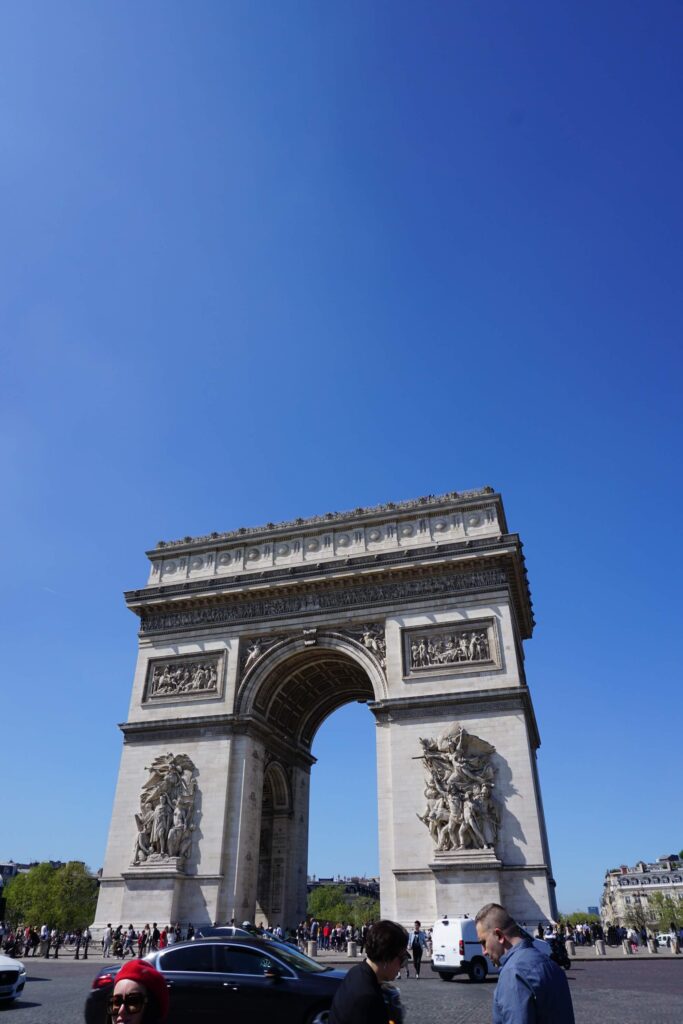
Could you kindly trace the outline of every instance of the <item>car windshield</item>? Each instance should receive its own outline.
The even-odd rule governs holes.
[[[294,947],[277,940],[269,940],[269,944],[277,948],[278,956],[281,959],[291,967],[303,973],[319,973],[331,970],[331,968],[321,964],[303,954]]]

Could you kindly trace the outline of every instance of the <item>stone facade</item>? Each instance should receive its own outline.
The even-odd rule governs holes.
[[[642,923],[653,928],[657,923],[657,914],[653,912],[650,903],[651,895],[658,893],[683,901],[683,863],[678,856],[670,855],[652,863],[640,861],[633,867],[622,866],[606,871],[601,902],[601,917],[606,925],[626,926]]]
[[[139,651],[127,721],[121,725],[124,744],[95,926],[117,921],[258,919],[289,926],[304,917],[306,901],[309,788],[313,737],[327,716],[349,700],[366,701],[376,720],[382,914],[405,922],[473,912],[486,900],[501,900],[523,921],[555,917],[554,891],[534,754],[540,742],[524,673],[522,645],[534,626],[520,539],[508,532],[500,496],[489,490],[445,495],[159,545],[149,553],[151,568],[147,587],[126,593],[127,604],[140,619]],[[150,777],[150,766],[174,763],[185,766],[184,783]]]

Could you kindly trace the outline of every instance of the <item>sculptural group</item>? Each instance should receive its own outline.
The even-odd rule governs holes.
[[[174,858],[187,860],[190,856],[195,825],[194,821],[196,790],[195,766],[187,755],[168,754],[157,757],[148,769],[150,776],[142,791],[140,799],[140,813],[135,815],[137,831],[132,864],[137,865],[149,862],[156,863]]]
[[[496,749],[480,738],[470,734],[457,722],[438,739],[420,739],[424,753],[418,758],[423,761],[427,775],[425,794],[427,805],[425,811],[418,817],[429,830],[437,851],[443,852],[467,849],[492,849],[496,841],[500,820],[499,808],[493,796],[495,784],[495,768],[490,757]]]

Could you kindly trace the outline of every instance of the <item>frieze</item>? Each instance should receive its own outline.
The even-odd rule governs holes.
[[[383,582],[302,594],[240,601],[228,604],[189,609],[181,612],[143,614],[141,620],[141,633],[146,634],[157,632],[179,630],[201,626],[217,626],[293,615],[318,614],[377,604],[395,603],[423,598],[439,598],[466,591],[494,588],[507,585],[507,577],[504,570],[497,568],[472,572],[435,574],[414,579]]]
[[[148,664],[143,703],[148,703],[180,699],[184,700],[219,696],[222,691],[222,684],[224,673],[224,652],[198,656],[181,656],[164,659],[152,659]]]
[[[442,504],[449,501],[456,501],[490,497],[495,493],[493,488],[487,487],[459,492],[455,491],[437,495],[430,495],[394,503],[392,502],[341,512],[329,512],[325,514],[274,523],[268,523],[264,526],[254,527],[241,527],[235,530],[223,532],[214,532],[210,534],[196,537],[187,536],[181,539],[170,541],[158,541],[157,549],[169,548],[191,544],[203,544],[262,533],[266,531],[288,529],[346,520],[355,516],[392,512],[399,512]]]
[[[404,676],[408,677],[448,672],[469,672],[500,667],[500,662],[496,626],[493,619],[480,619],[454,624],[407,630],[403,634]]]

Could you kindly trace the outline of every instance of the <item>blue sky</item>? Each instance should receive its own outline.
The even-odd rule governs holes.
[[[145,551],[159,540],[486,484],[501,490],[511,529],[523,535],[537,622],[526,665],[542,738],[539,762],[560,907],[569,910],[597,902],[605,868],[683,848],[676,763],[680,757],[681,257],[681,53],[683,9],[679,3],[282,3],[8,3],[0,10],[0,289],[3,585],[1,591],[3,780],[13,802],[0,836],[0,858],[81,858],[97,869],[102,863],[136,651],[136,625],[120,594],[146,580]],[[331,717],[317,736],[309,870],[319,875],[377,870],[373,724],[368,710],[353,705]]]

